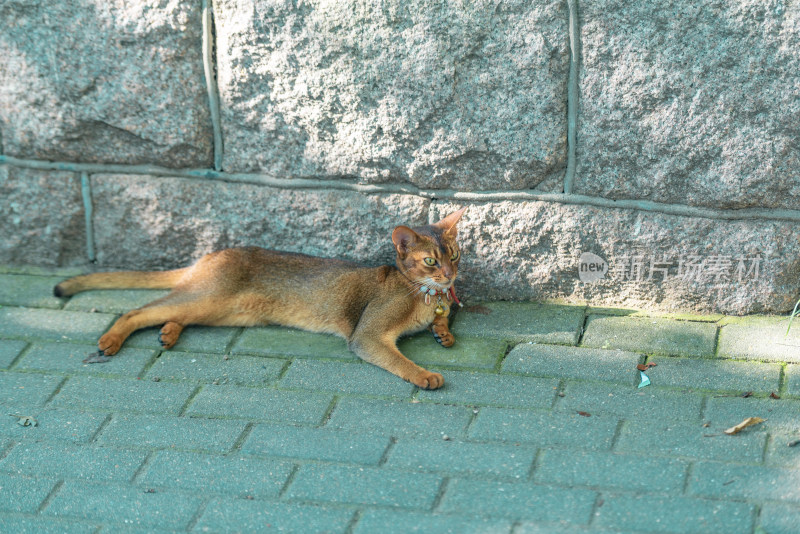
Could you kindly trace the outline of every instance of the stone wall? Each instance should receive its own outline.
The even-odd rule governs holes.
[[[0,3],[0,232],[0,263],[93,268],[165,268],[183,265],[216,248],[246,244],[353,259],[372,264],[391,261],[390,231],[397,224],[421,224],[469,204],[461,229],[464,257],[459,291],[472,299],[555,299],[602,305],[738,313],[787,311],[800,295],[800,4],[786,0],[624,2],[620,0],[399,1],[163,0],[46,2],[42,0],[11,0]]]

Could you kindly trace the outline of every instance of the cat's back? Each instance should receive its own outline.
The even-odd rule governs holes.
[[[209,254],[197,262],[195,269],[209,274],[217,278],[224,278],[231,289],[241,286],[253,288],[254,285],[264,285],[273,286],[283,284],[287,287],[299,285],[318,284],[330,279],[337,278],[347,273],[359,271],[368,267],[350,261],[332,258],[323,258],[297,253],[272,250],[259,247],[236,247]]]

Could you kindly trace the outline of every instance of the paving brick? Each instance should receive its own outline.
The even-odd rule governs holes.
[[[317,464],[307,464],[300,467],[286,493],[286,498],[307,501],[329,502],[429,509],[434,503],[443,479],[437,475],[424,473],[408,473],[376,468]]]
[[[361,433],[357,434],[343,430],[302,427],[284,424],[259,424],[254,426],[241,449],[243,454],[265,455],[290,458],[313,459],[362,464],[378,464],[391,441],[387,436]]]
[[[758,524],[764,532],[771,534],[796,534],[800,528],[800,506],[796,506],[774,503],[766,503],[762,505]],[[757,529],[755,534],[761,534]]]
[[[20,274],[0,274],[0,305],[39,308],[61,309],[63,305],[63,301],[53,295],[53,286],[63,279],[59,277],[36,276]]]
[[[110,289],[108,290],[96,290],[81,292],[71,297],[64,306],[64,310],[69,310],[89,312],[94,311],[103,313],[122,314],[141,307],[168,294],[170,290],[124,289]]]
[[[368,509],[361,516],[353,530],[354,534],[372,534],[376,533],[387,534],[429,533],[450,534],[511,534],[512,522],[507,520],[462,517],[457,515],[450,515],[377,509]]]
[[[330,417],[327,426],[333,428],[343,428],[361,432],[369,430],[389,435],[438,436],[447,435],[451,437],[461,436],[472,417],[472,409],[465,407],[409,402],[392,402],[370,399],[346,398],[339,400]]]
[[[558,379],[513,376],[471,372],[465,371],[450,371],[445,374],[445,387],[437,390],[420,390],[417,399],[446,403],[457,403],[475,405],[493,405],[511,407],[529,407],[550,408],[557,392]]]
[[[150,486],[178,488],[214,493],[222,493],[254,498],[277,497],[293,469],[291,462],[251,458],[219,456],[175,451],[159,451],[149,463],[143,475],[140,479],[140,484]]]
[[[766,317],[752,316],[740,318],[728,319],[729,323],[723,326],[720,333],[718,355],[722,357],[800,363],[800,328],[796,322],[786,336],[788,320],[784,317]]]
[[[520,522],[515,527],[513,534],[642,534],[641,530],[633,531],[623,531],[616,529],[611,530],[603,529],[599,529],[595,527],[586,528],[578,526],[571,526],[549,522],[545,523],[541,522]]]
[[[93,377],[70,377],[52,401],[52,405],[70,408],[83,408],[126,412],[178,414],[187,402],[195,387],[191,384],[174,384],[144,380],[116,379]]]
[[[800,365],[793,365],[791,364],[786,366],[785,371],[785,377],[787,386],[786,389],[786,394],[795,397],[800,397]]]
[[[488,474],[526,479],[537,451],[536,447],[498,444],[481,444],[450,440],[420,440],[400,439],[390,451],[386,465],[393,468],[464,474]]]
[[[9,410],[20,410],[28,412],[33,409],[42,405],[52,396],[59,384],[63,381],[63,377],[9,371],[0,373],[0,405]]]
[[[592,315],[588,318],[582,342],[583,346],[595,348],[616,349],[662,355],[677,355],[703,357],[713,357],[715,350],[717,325],[707,323],[683,321],[655,318],[639,318]]]
[[[47,478],[35,478],[17,475],[0,473],[0,511],[34,513],[56,485],[56,480]]]
[[[0,339],[0,369],[8,369],[14,361],[25,348],[28,345],[26,341],[4,340]]]
[[[145,452],[130,451],[104,447],[89,447],[66,443],[49,443],[31,442],[19,444],[0,463],[0,470],[22,475],[35,476],[45,475],[60,478],[69,478],[93,480],[109,480],[126,481],[131,479],[145,458]]]
[[[577,414],[556,414],[549,412],[544,412],[498,408],[481,408],[479,414],[469,430],[469,438],[479,440],[500,440],[510,442],[528,443],[543,446],[566,446],[578,448],[606,450],[610,449],[618,422],[616,418],[602,417],[583,417]]]
[[[410,398],[415,386],[376,366],[366,363],[347,363],[335,361],[326,361],[297,359],[293,361],[288,370],[280,382],[278,386],[293,389],[302,389],[343,393]]]
[[[534,303],[493,302],[482,305],[491,312],[487,315],[479,313],[459,312],[453,321],[452,330],[455,336],[486,337],[517,343],[530,341],[542,343],[573,345],[577,343],[580,330],[584,320],[584,307],[555,305]]]
[[[98,530],[98,524],[94,524],[82,522],[50,519],[45,519],[37,517],[23,516],[0,513],[0,531],[9,533],[24,534],[95,534]]]
[[[94,436],[108,415],[101,413],[87,413],[82,411],[66,409],[47,409],[42,411],[38,410],[28,414],[36,419],[38,425],[20,426],[15,418],[0,418],[0,434],[19,440],[66,441],[80,443],[86,443]]]
[[[71,517],[115,523],[124,523],[128,526],[151,527],[178,529],[185,529],[196,513],[202,501],[200,497],[189,496],[183,493],[168,491],[147,492],[142,488],[131,486],[89,483],[81,481],[67,480],[50,502],[43,513],[48,516]]]
[[[257,421],[277,421],[316,424],[320,423],[332,402],[333,396],[328,394],[287,391],[271,389],[242,387],[221,385],[217,386],[211,385],[203,388],[190,405],[187,414],[245,419]]]
[[[704,414],[705,418],[726,428],[733,426],[749,417],[759,417],[766,420],[758,429],[772,431],[782,430],[783,431],[800,432],[800,401],[783,399],[778,400],[767,398],[768,399],[746,398],[713,397],[708,400]]]
[[[796,468],[800,465],[800,444],[789,447],[788,444],[800,439],[800,432],[778,430],[770,432],[766,453],[766,465]]]
[[[155,352],[151,350],[135,349],[124,347],[113,357],[107,362],[100,364],[86,364],[82,362],[89,355],[97,352],[97,346],[88,344],[78,345],[63,343],[51,343],[47,344],[35,343],[30,348],[16,366],[15,370],[34,370],[82,375],[95,375],[137,377],[149,362],[153,360]]]
[[[98,443],[149,449],[156,448],[172,448],[196,451],[229,452],[247,424],[242,421],[214,420],[183,417],[172,417],[148,415],[115,415],[98,437]]]
[[[186,328],[181,334],[178,342],[170,349],[174,351],[225,354],[233,339],[239,334],[241,328],[211,327],[192,325]],[[139,330],[131,335],[123,346],[146,349],[161,349],[158,337],[161,326]]]
[[[401,339],[398,343],[399,350],[416,363],[424,367],[442,367],[488,369],[494,369],[497,364],[504,356],[508,345],[506,341],[459,336],[453,346],[449,348],[445,348],[438,344],[429,332],[424,332],[414,336]]]
[[[222,532],[229,531],[233,528],[241,532],[317,532],[344,533],[354,514],[354,510],[339,507],[333,508],[300,504],[289,504],[281,502],[269,502],[222,498],[215,498],[208,503],[192,532]]]
[[[156,378],[169,380],[215,382],[221,384],[256,385],[270,384],[274,382],[288,362],[280,359],[259,357],[243,356],[224,356],[220,354],[202,354],[187,352],[177,352],[169,351],[161,354],[147,373],[146,378],[151,379]]]
[[[781,366],[777,364],[767,364],[755,362],[733,361],[722,359],[661,358],[655,361],[659,365],[647,372],[652,384],[662,386],[685,387],[692,389],[743,392],[749,391],[767,393],[779,390]]]
[[[296,356],[303,357],[357,359],[356,355],[349,351],[343,339],[332,335],[311,333],[289,328],[277,327],[263,327],[259,328],[247,328],[231,350],[233,354],[252,354],[278,356]]]
[[[629,421],[624,424],[615,448],[616,452],[635,453],[646,452],[653,455],[670,456],[694,459],[715,459],[729,461],[758,462],[762,460],[766,436],[765,432],[744,432],[734,436],[729,436],[721,432],[728,427],[715,424],[705,428],[702,424],[691,424],[654,420],[647,421]]]
[[[106,314],[74,312],[59,310],[5,307],[0,309],[0,336],[10,338],[43,339],[61,342],[95,342],[108,328],[116,317]]]
[[[631,386],[627,387],[611,384],[583,382],[568,382],[563,397],[556,398],[556,411],[584,411],[593,415],[604,414],[613,415],[625,419],[681,420],[687,422],[700,420],[702,402],[702,398],[699,394],[669,390],[650,386],[640,389]]]
[[[547,449],[539,457],[533,480],[540,483],[564,486],[588,486],[605,489],[616,489],[628,491],[681,492],[686,478],[688,462],[672,459],[649,456],[627,455],[605,452],[556,449]]]
[[[612,529],[626,529],[640,531],[643,527],[650,531],[680,534],[715,534],[750,533],[752,529],[754,510],[753,505],[743,503],[714,501],[675,496],[667,497],[626,495],[604,495],[604,504],[598,508],[593,526]]]
[[[693,465],[689,479],[688,493],[694,495],[728,499],[765,500],[800,503],[800,469],[770,468],[758,465],[747,465],[716,462],[698,462]]]
[[[503,360],[502,371],[551,377],[609,381],[629,384],[633,384],[638,375],[635,368],[642,358],[639,354],[617,350],[592,349],[540,344],[519,344]]]
[[[454,479],[448,484],[438,510],[447,513],[454,513],[504,518],[519,520],[546,521],[580,524],[587,524],[597,496],[596,492],[583,489],[568,489],[545,486],[528,483],[511,483],[477,480]]]

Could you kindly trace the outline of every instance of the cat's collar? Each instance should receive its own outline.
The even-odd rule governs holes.
[[[423,284],[419,289],[419,294],[424,295],[425,305],[430,304],[432,296],[438,296],[441,303],[441,297],[443,296],[449,301],[454,301],[461,307],[463,306],[455,294],[454,286],[451,285],[444,289],[438,288],[431,288]]]

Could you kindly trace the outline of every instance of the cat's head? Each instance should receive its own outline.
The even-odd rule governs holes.
[[[399,226],[392,232],[392,238],[397,254],[397,266],[404,275],[418,287],[425,286],[432,289],[444,291],[452,285],[457,275],[461,252],[456,241],[457,233],[457,224],[466,209],[466,206],[433,224],[412,229],[405,226]]]

